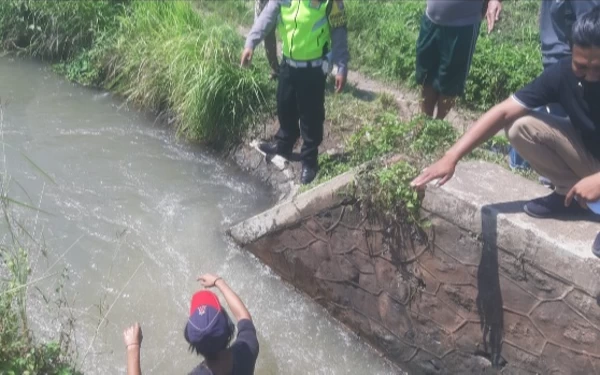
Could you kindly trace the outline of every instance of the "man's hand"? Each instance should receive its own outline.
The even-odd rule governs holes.
[[[457,162],[447,156],[445,156],[425,169],[422,173],[411,182],[411,186],[419,190],[423,190],[426,184],[435,179],[441,179],[435,186],[441,186],[451,179],[455,171]]]
[[[502,8],[502,4],[500,0],[489,0],[488,6],[486,14],[488,31],[488,35],[492,31],[495,25],[496,21],[499,21],[500,15]]]
[[[131,346],[136,346],[139,348],[141,345],[143,337],[141,328],[139,323],[135,323],[135,324],[126,329],[123,333],[124,342],[127,348]]]
[[[209,274],[205,274],[203,275],[198,277],[197,280],[200,281],[203,286],[207,288],[212,287],[214,287],[217,280],[221,279],[222,278],[215,275]]]
[[[242,67],[250,65],[252,61],[253,54],[253,50],[250,48],[245,48],[242,53],[241,58],[241,63],[240,63]]]
[[[345,75],[341,74],[337,74],[335,78],[335,91],[336,93],[340,93],[343,89],[345,87],[346,81],[347,79]]]
[[[587,177],[580,180],[567,194],[565,200],[565,206],[569,206],[572,202],[573,198],[576,198],[582,207],[587,208],[586,203],[595,201],[600,199],[600,172],[595,174]]]

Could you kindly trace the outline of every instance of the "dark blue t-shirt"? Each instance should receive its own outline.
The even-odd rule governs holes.
[[[545,69],[541,75],[512,96],[516,100],[528,109],[533,109],[553,103],[559,103],[564,109],[574,127],[581,135],[585,148],[600,161],[600,83],[594,83],[586,82],[575,75],[572,70],[572,58],[568,57]]]
[[[232,354],[233,364],[233,368],[232,375],[253,375],[259,351],[259,345],[255,327],[252,321],[247,319],[243,319],[238,322],[238,334],[236,339],[230,348]],[[212,371],[203,364],[199,364],[189,375],[212,375]]]

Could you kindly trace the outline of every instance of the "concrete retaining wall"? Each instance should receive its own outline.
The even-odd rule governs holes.
[[[233,227],[230,233],[235,240],[273,268],[284,279],[304,291],[396,363],[413,374],[480,374],[485,373],[522,374],[600,374],[600,348],[596,343],[600,333],[600,261],[590,253],[591,243],[600,226],[590,222],[539,221],[526,217],[521,211],[523,200],[549,193],[545,188],[524,180],[497,166],[481,162],[461,163],[454,179],[442,188],[428,190],[424,203],[424,214],[429,216],[433,224],[427,244],[408,232],[401,241],[389,242],[390,229],[368,215],[360,205],[341,193],[354,176],[346,174]],[[491,369],[491,360],[499,365]]]

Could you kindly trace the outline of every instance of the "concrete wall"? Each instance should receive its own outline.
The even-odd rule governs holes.
[[[549,193],[544,188],[528,182],[496,166],[474,162],[461,164],[453,181],[441,189],[429,189],[424,202],[424,214],[429,215],[433,224],[428,241],[423,241],[414,233],[397,234],[402,226],[383,226],[359,205],[340,194],[353,175],[345,175],[236,226],[230,231],[233,238],[273,268],[284,279],[302,290],[411,374],[476,374],[500,372],[506,374],[600,374],[600,346],[596,345],[600,330],[600,262],[588,249],[599,227],[597,223],[544,221],[530,219],[521,213],[522,200]],[[491,361],[499,365],[491,369]]]

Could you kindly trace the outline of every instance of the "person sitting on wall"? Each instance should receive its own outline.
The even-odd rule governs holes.
[[[217,296],[209,290],[201,290],[194,294],[191,300],[190,314],[184,330],[184,338],[189,343],[191,351],[203,356],[205,360],[193,370],[189,375],[253,375],[259,352],[259,345],[256,331],[251,316],[243,302],[221,277],[210,274],[206,274],[197,278],[205,288],[217,287],[223,295],[232,313],[237,321],[238,334],[235,341],[229,346],[235,332],[235,328],[226,311],[222,307]],[[141,375],[140,356],[140,350],[142,339],[142,333],[140,325],[136,323],[124,331],[124,340],[127,350],[127,375]]]
[[[570,36],[573,23],[581,16],[596,6],[600,6],[600,0],[588,0],[584,1],[564,0],[542,0],[540,10],[540,40],[543,68],[546,69],[562,59],[571,55]],[[529,165],[512,147],[509,151],[509,165],[511,169],[520,169],[525,170],[529,169]],[[563,109],[555,103],[551,103],[538,109],[549,113],[556,116],[567,117]],[[539,180],[544,185],[554,189],[550,182],[547,178],[540,176]]]
[[[572,30],[572,56],[561,60],[542,72],[538,77],[516,93],[481,116],[477,121],[446,153],[442,158],[424,170],[410,185],[420,190],[432,180],[439,179],[438,186],[442,185],[452,178],[457,164],[460,159],[504,128],[511,144],[531,165],[536,172],[548,178],[556,188],[551,195],[531,200],[523,206],[528,215],[538,218],[556,218],[587,214],[586,203],[600,200],[600,7],[596,7],[576,20]],[[559,103],[566,113],[569,119],[554,116],[534,110],[550,103]],[[600,257],[600,233],[592,246],[593,253]]]

